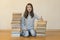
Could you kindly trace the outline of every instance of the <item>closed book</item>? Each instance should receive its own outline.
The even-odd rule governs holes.
[[[20,37],[20,32],[17,32],[15,31],[11,33],[11,37]]]
[[[13,18],[12,21],[21,21],[21,18]]]
[[[41,24],[37,25],[37,27],[44,27],[45,26],[46,28],[46,25],[39,25]]]
[[[36,30],[36,32],[46,32],[46,30]]]
[[[43,26],[35,26],[38,28],[46,28],[46,26],[41,27]]]
[[[22,16],[22,14],[20,13],[13,13],[13,16]]]
[[[47,32],[35,32],[38,34],[45,34]]]
[[[12,27],[12,29],[20,29],[20,27]]]
[[[21,29],[12,29],[12,31],[21,31]]]
[[[22,17],[22,15],[16,14],[14,14],[13,17]]]
[[[12,27],[12,29],[20,29],[20,27]]]
[[[46,28],[36,28],[36,30],[46,30]]]
[[[16,24],[18,23],[14,24],[11,24],[12,27],[17,27],[18,25],[18,27],[22,25],[20,24]]]
[[[46,34],[37,34],[37,36],[46,36]]]
[[[12,21],[11,24],[20,24],[22,22],[20,21]]]

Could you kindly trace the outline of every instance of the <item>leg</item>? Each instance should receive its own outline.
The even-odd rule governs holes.
[[[24,30],[23,32],[23,36],[28,37],[29,36],[29,32]]]
[[[31,29],[30,32],[32,36],[36,36],[36,33],[34,29]]]

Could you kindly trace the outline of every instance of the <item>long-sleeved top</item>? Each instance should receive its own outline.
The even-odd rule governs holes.
[[[34,14],[34,17],[32,19],[30,15],[28,15],[27,20],[23,15],[22,20],[22,28],[21,26],[22,30],[23,30],[27,28],[29,30],[30,29],[34,29],[34,23],[35,19],[39,19],[39,17],[38,16]]]

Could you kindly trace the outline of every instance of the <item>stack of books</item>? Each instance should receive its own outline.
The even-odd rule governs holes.
[[[38,19],[35,23],[35,29],[38,37],[39,36],[46,36],[46,27],[47,21],[44,21],[42,17],[41,17],[39,21]]]
[[[20,37],[21,26],[21,22],[22,14],[20,13],[14,13],[12,16],[12,20],[11,24],[12,28],[12,34],[11,32],[12,36],[13,37]]]

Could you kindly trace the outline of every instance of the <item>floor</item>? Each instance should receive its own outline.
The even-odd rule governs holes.
[[[47,31],[46,33],[46,37],[39,37],[41,36],[33,37],[20,37],[12,38],[11,35],[11,31],[0,31],[0,40],[60,40],[60,31]]]

